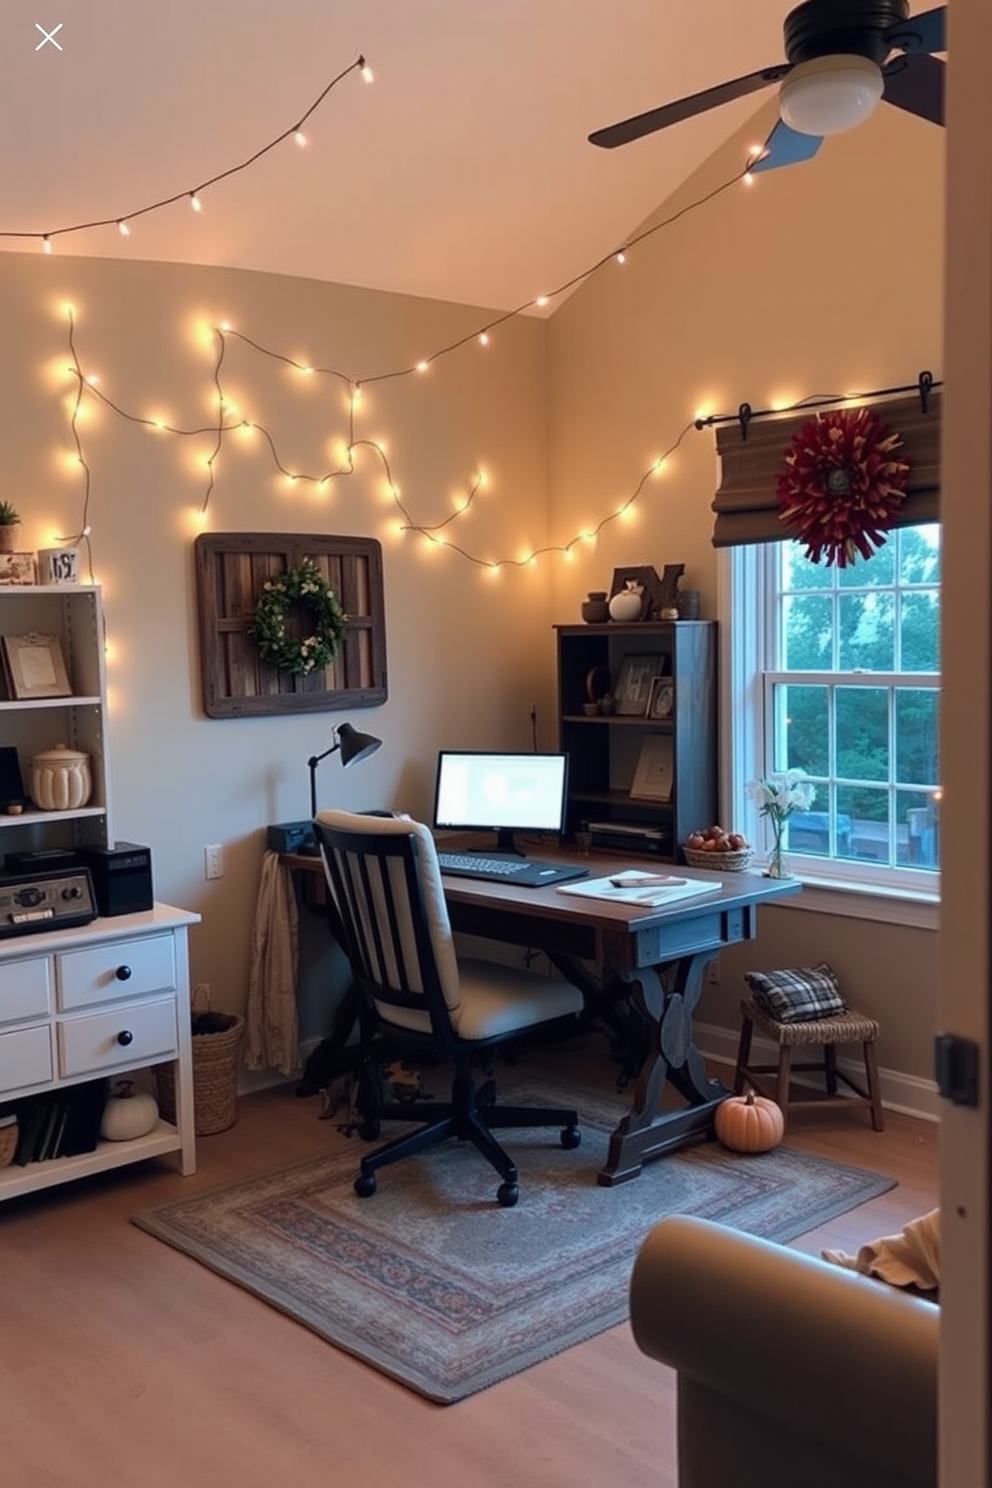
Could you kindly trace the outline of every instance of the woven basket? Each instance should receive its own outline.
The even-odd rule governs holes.
[[[0,1169],[9,1166],[13,1161],[17,1147],[19,1130],[18,1124],[15,1122],[0,1128]]]
[[[737,850],[722,851],[707,851],[696,849],[683,845],[682,852],[688,865],[695,868],[735,872],[742,871],[750,865],[754,855],[753,849],[749,847]]]
[[[197,1136],[213,1134],[226,1130],[235,1124],[237,1117],[237,1080],[240,1050],[245,1026],[243,1017],[231,1014],[229,1028],[217,1032],[192,1034],[192,1055],[194,1110],[194,1129]],[[160,1114],[166,1121],[175,1122],[175,1082],[173,1065],[156,1066],[156,1077]]]

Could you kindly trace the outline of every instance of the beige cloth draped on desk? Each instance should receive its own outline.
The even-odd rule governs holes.
[[[274,1068],[286,1076],[299,1067],[297,1000],[298,936],[298,913],[290,870],[281,865],[276,851],[264,853],[252,935],[246,1022],[245,1064],[250,1069]]]

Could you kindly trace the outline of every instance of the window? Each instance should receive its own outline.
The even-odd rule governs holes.
[[[817,879],[922,894],[939,892],[940,838],[939,699],[940,529],[937,523],[896,530],[873,556],[844,569],[810,563],[797,543],[774,543],[732,550],[730,611],[734,633],[729,716],[733,718],[731,801],[741,803],[746,779],[800,768],[817,788],[812,810],[789,818],[784,846],[793,872]],[[766,824],[755,817],[745,826],[758,848],[767,851]]]

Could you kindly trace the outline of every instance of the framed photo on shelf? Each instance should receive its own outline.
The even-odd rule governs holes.
[[[624,655],[614,691],[615,713],[623,716],[646,717],[652,687],[652,682],[664,669],[665,657],[661,654],[643,654],[629,653]]]
[[[631,798],[667,802],[671,801],[674,773],[672,739],[667,735],[650,735],[643,740],[639,758],[630,792]]]
[[[663,676],[657,676],[652,680],[647,709],[647,718],[661,720],[668,720],[673,716],[674,708],[674,685],[671,680]]]
[[[72,692],[59,639],[56,635],[29,633],[21,636],[5,635],[0,637],[5,673],[11,696],[14,700],[31,700],[43,698],[72,696]]]

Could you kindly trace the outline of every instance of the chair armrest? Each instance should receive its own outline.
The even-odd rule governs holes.
[[[817,1259],[703,1220],[677,1215],[659,1222],[646,1238],[634,1264],[630,1292],[632,1329],[641,1350],[704,1388],[700,1395],[734,1402],[733,1412],[784,1424],[791,1432],[828,1445],[833,1452],[876,1462],[884,1471],[913,1482],[936,1482],[936,1436],[939,1309],[931,1303]]]

